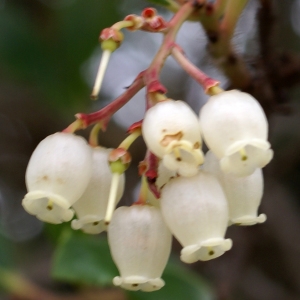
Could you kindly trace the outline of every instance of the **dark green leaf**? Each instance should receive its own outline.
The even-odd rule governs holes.
[[[0,10],[0,64],[7,77],[23,82],[36,88],[43,93],[42,101],[48,100],[51,105],[57,105],[70,108],[71,104],[83,107],[90,102],[89,95],[90,91],[83,78],[82,73],[83,64],[87,61],[95,49],[100,46],[98,40],[99,34],[103,28],[110,26],[120,19],[117,13],[117,1],[77,0],[68,6],[59,9],[47,8],[47,6],[41,6],[41,17],[38,13],[32,14],[27,10],[21,9],[12,1],[5,4],[4,8]]]
[[[66,222],[61,224],[56,224],[44,223],[44,233],[50,241],[54,243],[55,244],[57,244],[61,235],[63,231],[68,230],[70,227],[70,222]]]
[[[0,233],[0,268],[4,268],[6,269],[11,267],[14,265],[13,252],[13,247],[11,242],[7,239]]]
[[[111,258],[108,244],[106,237],[92,236],[70,230],[72,229],[67,229],[62,234],[54,255],[54,262],[52,272],[54,279],[75,283],[91,285],[99,285],[99,286],[112,284],[112,278],[118,274],[118,272]]]

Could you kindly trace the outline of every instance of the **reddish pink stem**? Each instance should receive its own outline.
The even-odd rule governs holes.
[[[82,126],[76,129],[84,128],[95,123],[102,122],[104,130],[112,115],[128,102],[137,92],[145,86],[147,87],[147,108],[151,107],[151,97],[148,97],[149,93],[160,93],[165,94],[167,91],[165,87],[160,83],[159,76],[161,70],[167,57],[171,54],[172,48],[174,47],[176,35],[182,24],[193,12],[199,8],[200,0],[197,1],[189,1],[183,5],[170,21],[167,28],[164,40],[160,48],[148,69],[140,73],[130,87],[120,96],[111,103],[99,111],[89,114],[80,113],[75,116],[82,121]]]
[[[178,47],[174,47],[172,50],[172,55],[186,72],[192,77],[201,85],[202,85],[204,90],[208,94],[210,88],[219,85],[219,81],[217,81],[204,73],[189,61],[184,54],[182,50]]]
[[[127,133],[131,134],[131,133],[137,129],[141,129],[143,121],[143,119],[139,121],[134,123],[128,128]]]
[[[102,109],[96,112],[90,114],[86,114],[80,113],[76,114],[76,117],[81,120],[83,124],[83,128],[85,128],[100,121],[104,121],[103,122],[104,129],[112,115],[128,102],[137,92],[145,86],[143,78],[144,72],[143,70],[136,78],[130,87],[128,87],[126,91],[112,102]]]
[[[182,24],[190,15],[192,13],[197,9],[190,0],[181,7],[179,11],[175,14],[168,24],[167,30],[162,44],[160,48],[149,67],[145,72],[144,77],[144,81],[147,88],[147,94],[152,93],[159,93],[166,94],[167,90],[160,82],[159,75],[162,68],[167,58],[171,53],[173,46],[174,48],[176,35]],[[150,108],[152,106],[150,102],[151,97],[147,97],[147,108]]]

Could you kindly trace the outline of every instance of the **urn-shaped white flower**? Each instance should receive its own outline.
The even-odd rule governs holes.
[[[71,225],[73,229],[82,229],[85,233],[94,234],[100,233],[107,229],[104,220],[107,207],[112,178],[112,174],[108,162],[108,155],[112,149],[108,149],[99,147],[93,149],[93,156],[92,176],[85,191],[78,201],[73,204],[73,209],[74,209],[78,219],[73,220]],[[117,189],[116,202],[119,202],[123,194],[125,178],[123,173],[121,174]]]
[[[268,125],[266,117],[258,101],[250,95],[236,90],[231,90],[212,96],[202,108],[200,112],[200,123],[204,139],[207,145],[210,149],[220,160],[221,169],[225,172],[240,176],[245,176],[253,173],[255,169],[264,167],[273,158],[273,153],[267,140],[268,130]]]
[[[231,248],[233,242],[229,239],[224,239],[228,221],[228,208],[224,193],[218,181],[215,177],[208,173],[201,171],[193,177],[179,177],[172,179],[163,187],[161,195],[161,208],[164,219],[173,234],[184,247],[181,252],[181,260],[187,263],[192,263],[201,260],[206,261],[218,257]]]
[[[145,115],[142,127],[142,131],[145,142],[148,148],[156,155],[162,159],[164,165],[169,169],[175,171],[181,175],[186,176],[192,176],[197,173],[199,165],[203,163],[203,154],[201,150],[202,143],[199,123],[196,115],[192,110],[185,102],[168,99],[158,103],[147,111]]]
[[[158,208],[145,205],[134,205],[130,207],[120,207],[115,211],[108,229],[108,239],[112,256],[120,272],[120,276],[114,278],[113,283],[126,289],[131,290],[154,291],[159,289],[164,286],[164,281],[160,278],[165,267],[170,253],[172,236],[169,230],[163,221],[160,210]]]
[[[70,208],[80,197],[83,193],[90,179],[92,170],[92,154],[90,148],[82,137],[67,133],[56,133],[47,137],[37,146],[30,159],[26,173],[26,183],[28,191],[23,200],[22,204],[25,210],[29,213],[36,216],[40,220],[56,224],[71,220],[75,212]]]
[[[257,213],[263,194],[263,177],[262,170],[258,168],[251,175],[240,177],[225,173],[220,169],[219,160],[210,150],[205,156],[205,162],[203,166],[204,170],[213,174],[219,179],[225,193],[229,209],[229,224],[248,225],[253,225],[257,223],[263,223],[266,219],[266,215],[262,214],[258,215]]]

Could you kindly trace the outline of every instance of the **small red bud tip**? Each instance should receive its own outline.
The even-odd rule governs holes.
[[[126,150],[122,148],[116,148],[111,151],[108,157],[108,161],[110,162],[114,162],[120,159],[123,164],[127,164],[131,162],[131,157],[130,153]]]
[[[113,33],[111,32],[114,31],[110,28],[106,28],[102,30],[100,35],[99,38],[100,41],[106,40],[112,37]]]
[[[124,21],[130,21],[134,23],[133,26],[127,27],[128,30],[133,31],[138,29],[142,26],[144,22],[143,18],[142,18],[139,16],[132,14],[127,16],[124,19]]]
[[[116,42],[121,42],[123,39],[123,34],[119,31],[117,29],[113,28],[109,27],[111,28],[107,28],[103,29],[99,37],[100,42],[111,39]]]
[[[138,170],[139,176],[142,176],[146,171],[148,167],[148,165],[145,161],[141,161],[138,166]]]
[[[82,113],[78,113],[74,116],[79,120],[81,120],[82,124],[81,128],[79,129],[85,129],[88,125],[89,118],[87,114]]]
[[[152,18],[148,23],[150,27],[156,31],[158,31],[163,30],[167,28],[167,25],[163,18],[159,16],[156,16]]]
[[[148,88],[148,93],[152,92],[157,93],[165,94],[167,93],[167,89],[157,80],[153,81],[149,84],[147,88]]]
[[[137,16],[132,14],[133,15],[129,15],[124,18],[125,21],[132,21],[134,24],[133,26],[129,27],[126,28],[129,30],[135,30],[135,25],[136,20]]]
[[[143,15],[141,16],[147,19],[152,18],[157,15],[157,13],[156,9],[152,8],[148,8],[144,9],[141,15]]]
[[[141,120],[139,121],[134,123],[128,128],[127,133],[131,134],[132,133],[136,130],[141,129],[143,120]]]
[[[204,89],[206,94],[208,94],[211,88],[216,87],[218,87],[220,82],[208,77],[208,78],[205,79],[203,85]]]
[[[131,14],[129,15],[128,15],[123,19],[126,21],[130,21],[134,22],[137,16],[138,15]]]

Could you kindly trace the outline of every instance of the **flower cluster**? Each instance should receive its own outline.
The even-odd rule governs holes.
[[[143,135],[148,148],[161,159],[161,164],[170,171],[175,171],[176,176],[172,175],[166,178],[166,171],[161,175],[165,178],[160,200],[161,209],[164,220],[174,235],[184,247],[181,253],[181,259],[185,262],[190,263],[200,260],[208,260],[219,256],[232,247],[231,239],[224,239],[227,226],[232,224],[245,225],[251,225],[264,222],[266,218],[265,214],[257,215],[258,208],[263,194],[263,178],[261,169],[271,160],[273,153],[267,140],[268,126],[264,113],[258,102],[250,95],[236,90],[232,90],[212,96],[200,111],[200,118],[194,123],[196,116],[192,111],[183,108],[187,105],[180,101],[166,100],[159,103],[147,111],[143,125]],[[201,135],[210,150],[206,153],[204,165],[199,168],[203,161],[203,156],[201,150]],[[174,118],[170,117],[173,113]]]
[[[148,69],[140,73],[124,93],[100,111],[89,114],[76,114],[77,120],[63,131],[47,137],[38,146],[30,159],[26,174],[27,193],[22,203],[25,210],[43,221],[56,224],[71,221],[72,228],[90,234],[96,234],[107,231],[111,254],[121,274],[112,280],[115,285],[131,290],[156,291],[165,285],[161,277],[171,251],[172,234],[182,245],[181,260],[186,263],[211,260],[222,255],[232,247],[232,240],[224,238],[229,225],[252,225],[264,222],[267,217],[263,214],[257,215],[263,192],[263,177],[261,169],[269,163],[273,155],[268,140],[268,125],[266,117],[258,101],[249,94],[236,90],[225,91],[218,87],[219,83],[200,71],[186,58],[174,39],[182,23],[190,17],[196,18],[204,4],[200,1],[178,1],[178,11],[170,22],[166,22],[152,9],[146,9],[141,16],[131,15],[102,32],[100,38],[102,42],[103,56],[91,98],[97,98],[110,54],[119,47],[123,39],[120,29],[127,28],[132,31],[139,30],[162,32],[165,36],[161,47]],[[183,101],[175,101],[166,97],[167,89],[159,82],[159,73],[168,55],[173,56],[186,71],[202,85],[207,94],[211,96],[198,115]],[[104,129],[112,115],[132,98],[142,87],[146,87],[146,112],[143,120],[133,124],[128,130],[129,136],[115,149],[108,149],[98,146],[97,135],[100,128]],[[131,160],[128,149],[134,141],[141,134],[148,149],[144,160],[140,163],[141,187],[139,197],[132,206],[115,209],[123,194],[126,170]],[[83,129],[92,124],[96,124],[90,135],[89,144],[81,137],[74,135],[75,130]],[[202,140],[210,150],[204,155],[202,151]],[[226,26],[235,22],[226,22]]]
[[[160,277],[167,262],[171,248],[171,239],[172,233],[184,247],[181,252],[181,261],[188,263],[209,260],[220,256],[232,247],[232,241],[225,238],[226,229],[231,224],[250,225],[264,222],[266,218],[265,214],[257,215],[263,191],[263,178],[261,169],[272,159],[272,151],[266,139],[268,130],[265,116],[257,101],[248,94],[234,90],[212,96],[201,110],[199,118],[185,102],[168,99],[159,102],[147,111],[142,126],[142,134],[148,148],[157,159],[158,163],[156,185],[159,195],[154,196],[147,185],[141,187],[141,199],[131,207],[120,207],[113,214],[112,218],[105,221],[108,205],[115,207],[123,194],[124,184],[124,172],[117,173],[118,182],[114,182],[115,168],[109,166],[109,159],[116,150],[89,146],[84,139],[71,133],[57,133],[49,136],[40,143],[32,155],[27,169],[26,180],[28,191],[23,201],[24,209],[41,220],[55,224],[70,221],[76,212],[77,219],[73,219],[71,225],[73,229],[80,229],[86,233],[95,234],[107,230],[112,256],[120,271],[120,276],[114,278],[113,284],[132,290],[154,291],[162,287],[164,282]],[[203,137],[210,150],[204,156],[201,149]],[[151,199],[159,200],[158,208],[149,204]],[[112,204],[108,203],[113,193]]]

